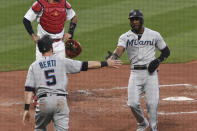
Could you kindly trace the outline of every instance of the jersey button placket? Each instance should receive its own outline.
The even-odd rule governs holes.
[[[138,61],[138,63],[141,58],[139,57],[141,57],[140,54],[141,56],[140,49],[139,40],[137,38],[137,43],[138,53],[137,57]]]

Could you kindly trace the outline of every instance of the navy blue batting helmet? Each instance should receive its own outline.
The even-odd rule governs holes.
[[[50,51],[50,50],[52,47],[53,40],[49,35],[45,35],[40,39],[38,41],[38,47],[40,52],[43,53]]]
[[[132,10],[131,10],[129,14],[129,18],[127,19],[131,19],[137,17],[143,19],[144,19],[143,14],[140,10],[136,9]]]

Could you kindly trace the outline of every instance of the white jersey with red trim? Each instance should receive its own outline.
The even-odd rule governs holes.
[[[64,33],[64,28],[60,33],[54,34],[50,33],[44,30],[40,24],[40,17],[41,17],[43,13],[43,9],[42,11],[41,6],[37,6],[39,5],[37,1],[36,1],[27,12],[24,17],[30,21],[31,22],[35,21],[36,19],[38,23],[37,30],[37,34],[39,38],[40,38],[45,35],[46,35],[46,34],[51,36],[52,39],[59,39],[59,38],[61,39],[63,37]],[[70,4],[66,1],[67,3],[66,2],[67,9],[65,6],[66,10],[66,14],[67,12],[66,18],[67,20],[71,20],[75,15],[76,14],[74,10],[72,9]],[[34,7],[34,10],[31,8]]]

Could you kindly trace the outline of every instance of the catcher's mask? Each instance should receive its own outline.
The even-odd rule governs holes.
[[[38,47],[40,52],[43,53],[50,51],[50,50],[52,47],[53,40],[49,35],[45,35],[40,39],[38,41]]]
[[[143,14],[140,10],[136,9],[132,10],[131,10],[129,14],[129,18],[127,19],[130,19],[131,28],[135,30],[134,28],[135,28],[133,24],[132,26],[132,21],[137,20],[141,21],[140,22],[139,30],[140,28],[141,30],[143,23],[144,25],[144,19]]]

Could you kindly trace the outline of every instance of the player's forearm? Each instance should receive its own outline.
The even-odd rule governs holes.
[[[87,61],[89,62],[85,61],[82,63],[81,71],[87,71],[89,69],[95,69],[105,67],[107,66],[108,67],[118,68],[121,64],[122,66],[122,62],[119,60],[108,59],[107,61]]]
[[[25,28],[30,35],[34,34],[34,32],[30,21],[24,17],[23,22],[23,23],[25,27]]]
[[[25,106],[24,104],[24,110],[27,111],[29,110],[30,105],[33,94],[33,92],[31,91],[25,91],[24,98],[24,102]]]
[[[69,27],[68,33],[71,34],[71,40],[73,38],[75,29],[77,25],[77,16],[75,15],[71,20]]]
[[[71,22],[78,24],[77,23],[77,19],[78,21],[77,16],[76,14],[71,20]]]
[[[88,61],[88,69],[94,69],[102,67],[101,66],[101,62],[97,61]]]
[[[31,91],[25,91],[24,98],[25,105],[26,104],[30,104],[31,103],[32,95],[33,97],[33,92]]]
[[[124,50],[125,50],[123,46],[119,46],[114,50],[114,54],[117,54],[118,57],[121,57],[124,52]]]
[[[161,54],[158,58],[159,61],[161,62],[168,58],[170,55],[170,50],[167,45],[162,51],[161,49]]]
[[[84,61],[82,64],[81,72],[82,71],[87,71],[89,69],[95,69],[103,67],[108,66],[108,62],[106,61],[100,61],[102,62],[98,61]]]

